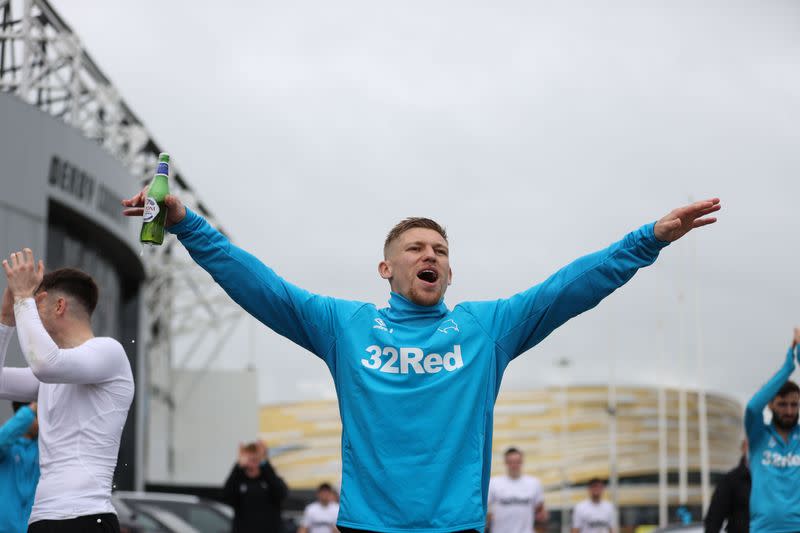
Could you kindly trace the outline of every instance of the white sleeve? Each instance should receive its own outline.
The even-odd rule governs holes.
[[[14,401],[27,402],[36,401],[38,394],[39,382],[29,368],[4,368],[6,353],[12,336],[13,336],[15,328],[0,324],[0,398]]]
[[[544,504],[544,493],[542,485],[537,479],[536,481],[534,497],[534,511],[539,505]]]
[[[20,346],[34,376],[45,383],[93,384],[105,382],[120,376],[120,358],[114,353],[104,349],[104,345],[96,343],[86,343],[75,348],[60,349],[44,328],[33,298],[28,298],[15,303],[14,308]],[[119,351],[125,354],[120,345]]]

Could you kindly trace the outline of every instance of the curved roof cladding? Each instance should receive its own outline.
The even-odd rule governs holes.
[[[7,93],[0,93],[0,160],[2,164],[2,193],[0,197],[0,208],[10,210],[32,222],[44,232],[47,224],[49,206],[53,203],[66,207],[104,230],[119,242],[135,264],[138,271],[142,271],[138,235],[139,221],[122,216],[120,200],[134,193],[137,187],[128,169],[97,143],[85,137],[75,128]],[[30,237],[31,231],[16,232],[8,230],[5,244],[12,247],[43,245],[44,233]],[[21,242],[22,236],[17,233],[24,233],[28,242]],[[43,255],[43,250],[34,250],[38,256]]]

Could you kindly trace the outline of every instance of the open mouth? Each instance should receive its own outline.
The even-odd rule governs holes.
[[[439,275],[435,270],[429,269],[425,269],[417,273],[417,277],[423,281],[430,283],[435,283],[438,279]]]

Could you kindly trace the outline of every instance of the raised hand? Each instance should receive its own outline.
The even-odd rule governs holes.
[[[13,307],[13,298],[10,291],[7,288],[3,290],[2,305],[0,308],[0,324],[11,327],[15,327],[15,319]]]
[[[654,232],[657,239],[664,242],[672,242],[682,237],[692,229],[701,227],[718,221],[715,217],[702,218],[712,213],[717,211],[721,208],[720,201],[717,197],[712,199],[695,202],[689,205],[675,209],[659,220],[655,225]]]
[[[35,290],[39,287],[44,275],[44,268],[43,261],[39,259],[38,266],[34,259],[33,253],[30,248],[25,248],[23,251],[10,254],[9,260],[3,260],[2,264],[6,274],[8,282],[8,289],[15,300],[25,299],[34,295]]]
[[[800,327],[795,327],[794,330],[794,336],[792,346],[793,348],[799,345],[800,343]]]
[[[166,195],[165,200],[167,211],[165,226],[169,227],[182,221],[186,214],[185,207],[177,196],[171,195]],[[123,215],[127,216],[140,217],[143,215],[145,199],[147,194],[147,186],[137,194],[131,198],[122,200],[122,205],[126,207],[123,210]]]

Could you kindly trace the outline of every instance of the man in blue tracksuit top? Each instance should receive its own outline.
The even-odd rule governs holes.
[[[423,531],[433,533],[484,529],[491,457],[493,408],[505,367],[517,356],[532,347],[567,320],[592,307],[631,278],[638,269],[653,263],[662,247],[693,229],[716,220],[703,217],[719,209],[718,198],[675,210],[657,222],[645,225],[604,250],[582,257],[538,285],[507,299],[463,303],[449,310],[442,298],[451,278],[446,233],[430,219],[406,219],[389,232],[378,274],[389,281],[391,292],[388,307],[378,309],[373,304],[343,300],[312,294],[287,282],[253,256],[236,247],[198,215],[186,209],[175,196],[167,196],[167,224],[198,264],[208,271],[238,304],[273,330],[321,357],[331,372],[337,392],[342,426],[342,488],[338,528],[385,532]],[[145,191],[123,202],[127,216],[141,215]]]
[[[750,450],[749,459],[752,483],[750,499],[750,533],[787,533],[800,531],[800,427],[798,423],[798,407],[800,403],[800,387],[789,379],[795,367],[795,358],[800,356],[800,328],[795,328],[793,342],[786,355],[785,362],[775,375],[755,394],[746,407],[744,423]],[[768,426],[763,419],[763,411],[768,405],[772,413],[772,422]]]
[[[0,533],[23,533],[27,532],[29,518],[39,477],[38,428],[36,416],[36,402],[28,404],[13,402],[15,414],[0,427]]]

